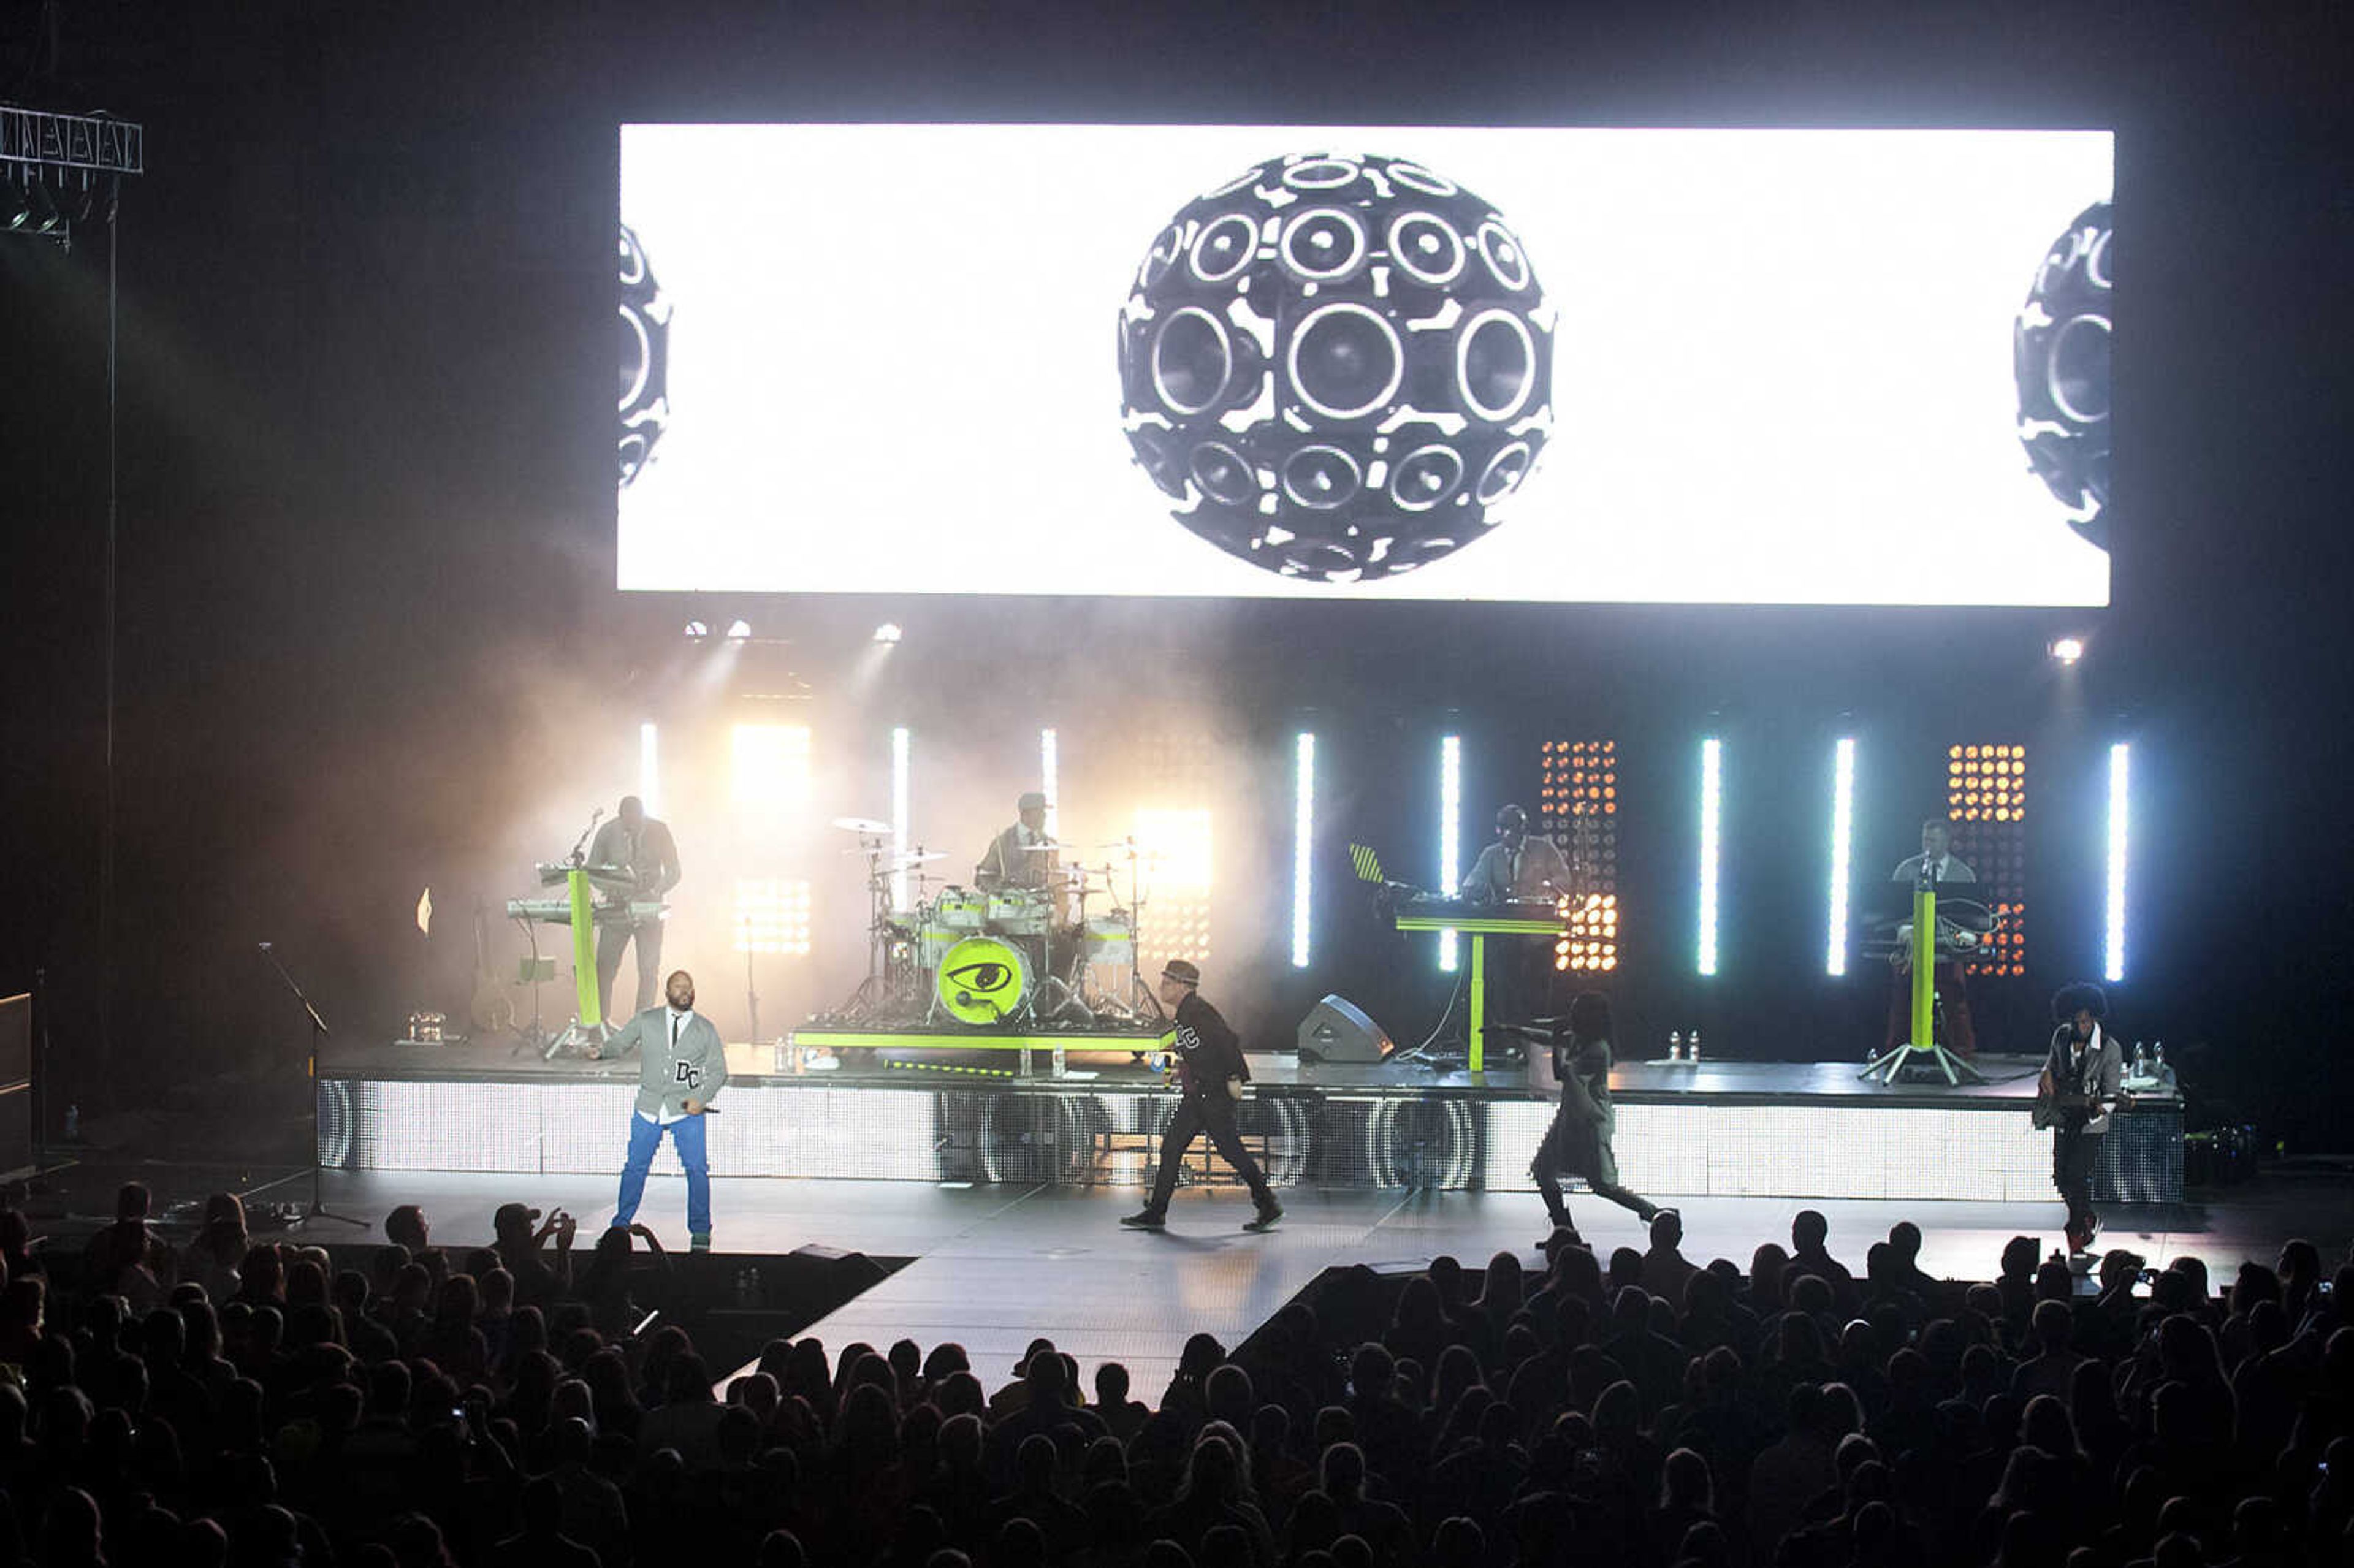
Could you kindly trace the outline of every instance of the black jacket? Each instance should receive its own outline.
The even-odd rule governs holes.
[[[1224,1084],[1230,1078],[1249,1079],[1250,1074],[1238,1037],[1216,1010],[1195,992],[1189,992],[1175,1009],[1175,1051],[1182,1087],[1190,1096],[1225,1095]]]

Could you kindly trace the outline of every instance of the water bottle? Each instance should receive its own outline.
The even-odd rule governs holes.
[[[2145,1043],[2137,1040],[2135,1044],[2129,1076],[2137,1079],[2145,1079],[2149,1076],[2149,1058]]]
[[[78,1141],[80,1135],[80,1115],[78,1103],[70,1103],[67,1108],[64,1123],[64,1139],[69,1142]]]
[[[1681,1031],[1671,1031],[1670,1041],[1670,1061],[1681,1061],[1683,1056],[1682,1035]]]
[[[1691,1033],[1689,1042],[1688,1059],[1694,1064],[1701,1060],[1702,1051],[1702,1039],[1701,1033],[1696,1027]]]
[[[1058,1081],[1066,1076],[1066,1047],[1062,1037],[1058,1035],[1055,1038],[1052,1049],[1052,1076]]]

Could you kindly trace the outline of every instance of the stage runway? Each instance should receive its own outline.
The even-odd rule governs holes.
[[[1140,1202],[1134,1189],[725,1178],[715,1180],[716,1247],[725,1254],[780,1254],[809,1244],[915,1260],[808,1330],[834,1349],[855,1340],[960,1341],[991,1389],[1008,1380],[1029,1339],[1043,1333],[1083,1364],[1121,1360],[1150,1398],[1172,1372],[1185,1337],[1206,1330],[1232,1347],[1328,1266],[1417,1267],[1446,1253],[1475,1270],[1500,1249],[1535,1264],[1543,1211],[1532,1194],[1285,1190],[1286,1221],[1267,1235],[1241,1232],[1251,1207],[1240,1192],[1180,1192],[1163,1234],[1125,1231],[1116,1222]],[[1903,1218],[1925,1230],[1924,1267],[1937,1277],[1990,1278],[2005,1241],[2023,1233],[2057,1246],[2064,1213],[2059,1202],[1958,1202],[1717,1197],[1682,1200],[1686,1255],[1698,1263],[1725,1255],[1745,1270],[1754,1247],[1769,1238],[1787,1245],[1790,1215],[1810,1206],[1829,1216],[1833,1252],[1861,1274],[1866,1248]],[[2272,1262],[2284,1240],[2303,1234],[2334,1258],[2350,1239],[2344,1180],[2273,1180],[2179,1204],[2112,1206],[2101,1245],[2141,1252],[2156,1268],[2183,1255],[2202,1259],[2219,1288],[2245,1258]],[[424,1204],[445,1246],[489,1237],[492,1210],[509,1199],[572,1210],[587,1231],[610,1217],[614,1183],[607,1177],[331,1172],[323,1188],[330,1207],[376,1220],[404,1201]],[[1571,1210],[1596,1251],[1645,1245],[1644,1229],[1628,1212],[1574,1192]],[[683,1177],[653,1175],[641,1215],[671,1247],[684,1247]],[[339,1226],[319,1227],[325,1241],[360,1240]]]

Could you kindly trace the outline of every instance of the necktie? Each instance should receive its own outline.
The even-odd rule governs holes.
[[[673,1026],[671,1039],[671,1044],[674,1049],[678,1042],[680,1032],[683,1022],[683,1016],[673,1013]]]

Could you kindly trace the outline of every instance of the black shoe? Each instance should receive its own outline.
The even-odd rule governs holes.
[[[1162,1213],[1148,1208],[1135,1214],[1124,1216],[1119,1221],[1120,1225],[1140,1229],[1158,1231],[1165,1228],[1165,1217]]]
[[[1271,1200],[1258,1207],[1254,1219],[1242,1226],[1246,1232],[1262,1233],[1271,1229],[1283,1218],[1284,1211],[1279,1202]]]

